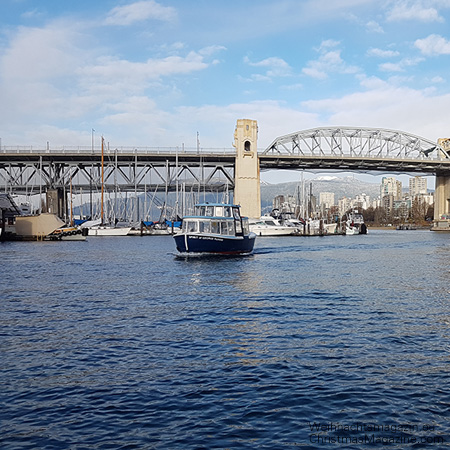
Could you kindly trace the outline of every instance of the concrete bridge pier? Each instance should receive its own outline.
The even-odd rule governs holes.
[[[257,121],[246,119],[238,119],[234,136],[235,141],[233,146],[236,148],[235,167],[235,176],[234,203],[241,206],[241,214],[250,218],[259,218],[261,214],[260,179],[260,175],[259,160],[257,150]]]
[[[434,224],[432,230],[437,231],[450,231],[450,175],[436,175],[435,195],[434,202]]]

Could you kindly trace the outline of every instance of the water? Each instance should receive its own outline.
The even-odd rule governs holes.
[[[0,271],[1,418],[0,447],[4,449],[222,449],[349,448],[445,448],[450,446],[449,403],[450,271],[450,235],[423,231],[374,231],[365,236],[257,238],[254,255],[246,257],[178,258],[172,237],[89,238],[86,242],[14,242],[0,244]]]

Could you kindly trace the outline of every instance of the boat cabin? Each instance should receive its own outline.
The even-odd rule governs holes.
[[[248,218],[240,216],[239,206],[228,204],[213,204],[205,203],[196,205],[195,206],[194,216],[186,216],[183,220],[182,229],[182,233],[214,234],[229,236],[241,236],[249,234]]]

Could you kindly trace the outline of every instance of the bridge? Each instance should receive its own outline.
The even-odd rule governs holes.
[[[29,147],[0,147],[0,191],[24,195],[43,193],[49,190],[63,190],[69,193],[69,186],[74,192],[98,190],[102,184],[109,193],[119,188],[121,192],[177,191],[182,187],[186,190],[213,190],[219,192],[234,190],[235,201],[239,202],[247,216],[256,217],[260,212],[260,170],[279,169],[308,170],[333,170],[375,172],[392,172],[417,173],[436,176],[435,221],[450,214],[450,139],[440,139],[437,143],[409,133],[389,129],[346,127],[323,127],[306,130],[279,137],[263,150],[257,150],[257,121],[243,119],[237,121],[234,148],[209,149],[201,148],[131,148],[119,147],[111,149],[109,145],[85,147],[37,148]]]

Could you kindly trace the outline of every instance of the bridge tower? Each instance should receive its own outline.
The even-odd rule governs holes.
[[[260,179],[259,159],[257,152],[257,121],[248,119],[239,119],[237,122],[234,137],[234,147],[236,148],[235,167],[235,176],[234,203],[241,205],[241,214],[250,218],[259,218],[261,214]]]

